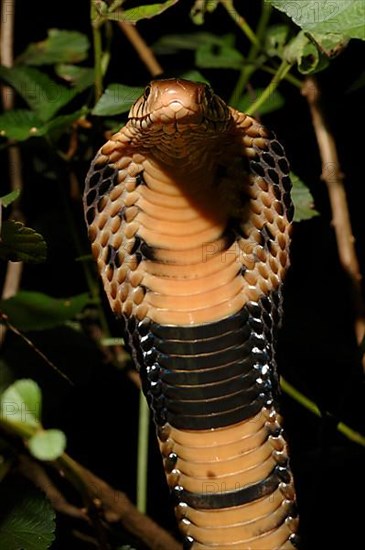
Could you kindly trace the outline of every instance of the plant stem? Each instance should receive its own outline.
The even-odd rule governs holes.
[[[153,77],[155,77],[163,73],[163,69],[156,58],[153,51],[148,45],[135,26],[130,24],[123,21],[118,21],[118,25],[135,49],[141,59]]]
[[[233,91],[230,101],[231,106],[237,105],[243,91],[246,87],[252,75],[256,69],[256,63],[254,62],[260,49],[271,13],[271,6],[264,1],[263,2],[262,9],[255,36],[258,41],[252,44],[248,55],[243,67],[239,78]]]
[[[84,275],[88,289],[92,299],[96,305],[98,312],[100,325],[104,335],[109,338],[110,332],[108,323],[102,304],[100,293],[100,288],[97,275],[95,271],[92,257],[90,257],[90,261],[86,260],[81,262]],[[70,203],[65,193],[65,187],[62,185],[60,179],[59,182],[60,196],[61,194],[67,224],[75,246],[77,256],[79,257],[83,255],[84,251],[77,226],[76,226]],[[81,187],[76,175],[71,169],[69,175],[71,184],[73,182],[78,191]]]
[[[6,419],[6,411],[3,410],[3,402],[1,406],[0,425],[6,432],[14,434],[21,438],[26,440],[34,436],[36,432],[40,430],[40,426],[38,427],[27,424],[22,422],[12,421]]]
[[[308,77],[303,86],[302,93],[307,99],[311,114],[313,126],[317,141],[322,164],[322,171],[321,178],[326,184],[332,211],[332,222],[336,236],[339,259],[343,269],[346,274],[351,285],[351,297],[355,315],[354,326],[355,333],[360,353],[365,334],[365,306],[362,294],[361,282],[362,278],[356,252],[345,188],[343,183],[344,177],[342,172],[334,138],[324,118],[320,104],[320,92],[316,79]],[[365,353],[362,357],[363,368],[365,373]]]
[[[273,78],[269,85],[265,89],[255,102],[253,103],[247,111],[247,114],[252,114],[256,111],[267,101],[271,94],[275,91],[282,79],[284,79],[287,74],[291,69],[292,65],[286,61],[282,61]]]
[[[81,495],[87,510],[81,509],[79,510],[73,506],[68,505],[65,511],[65,501],[63,501],[63,512],[87,521],[92,521],[95,529],[107,529],[101,519],[112,525],[117,522],[121,524],[124,529],[142,541],[144,545],[152,550],[182,550],[181,545],[167,532],[156,524],[148,517],[141,514],[129,500],[125,494],[112,487],[88,470],[66,453],[63,453],[59,458],[49,464],[53,466],[61,476],[67,479]],[[2,413],[0,417],[0,427],[7,433],[11,433],[25,440],[29,439],[39,429],[28,425],[7,421]],[[39,473],[41,467],[39,462],[28,456],[20,458],[24,465],[22,458],[27,460],[27,476],[33,483],[37,482],[33,475],[29,476],[29,464],[36,466]],[[43,483],[42,489],[46,492],[51,488]],[[59,496],[58,490],[51,487],[54,496]],[[24,468],[20,468],[21,473],[25,473]],[[92,517],[92,508],[96,512]],[[105,539],[102,533],[100,538]]]
[[[93,40],[94,62],[94,78],[95,100],[96,101],[100,98],[103,92],[103,85],[102,78],[103,74],[102,69],[102,43],[101,36],[100,25],[97,21],[97,12],[94,0],[90,0],[90,15],[92,28]]]
[[[7,329],[11,331],[17,336],[23,340],[41,359],[49,366],[59,375],[63,378],[72,386],[74,385],[71,379],[64,373],[51,361],[48,358],[42,351],[35,346],[33,342],[13,325],[9,321],[6,315],[4,315],[0,310],[0,319],[4,324]]]
[[[13,49],[14,37],[15,5],[15,0],[2,0],[1,5],[0,38],[0,46],[1,64],[9,68],[13,66],[14,62],[14,53]],[[23,190],[22,160],[19,147],[16,143],[12,143],[8,150],[8,176],[11,189]],[[2,291],[1,298],[6,299],[15,295],[20,286],[23,269],[23,262],[14,262],[8,261]],[[4,111],[9,111],[13,109],[14,105],[14,89],[9,86],[1,85],[1,100]],[[20,202],[18,198],[12,205],[11,210],[11,218],[23,222],[24,216],[20,208]],[[6,330],[5,325],[0,327],[0,348],[5,340]]]
[[[251,43],[259,47],[259,41],[255,34],[243,16],[240,15],[234,7],[232,0],[221,0],[221,4],[224,6],[228,13],[235,22],[240,28],[246,36]]]
[[[63,475],[80,491],[86,502],[90,502],[91,506],[99,501],[102,505],[97,510],[107,522],[113,525],[117,522],[133,536],[138,538],[144,545],[152,550],[182,550],[180,545],[171,535],[156,524],[148,517],[143,515],[134,507],[125,494],[110,486],[103,480],[99,478],[65,453],[61,457],[52,463],[57,469]]]
[[[288,73],[283,79],[286,80],[293,85],[299,89],[302,89],[303,85],[303,81],[292,75],[292,74]],[[277,74],[276,73],[276,69],[273,68],[266,65],[260,66],[263,71],[273,75]]]
[[[319,417],[322,417],[322,413],[316,404],[298,390],[288,382],[281,376],[280,383],[281,387],[284,392],[313,414]],[[344,435],[349,439],[354,442],[362,446],[365,446],[365,436],[349,427],[341,421],[337,423],[337,430]]]
[[[146,513],[147,503],[148,454],[149,426],[149,410],[143,391],[140,392],[139,411],[138,447],[137,466],[137,509],[142,513]]]

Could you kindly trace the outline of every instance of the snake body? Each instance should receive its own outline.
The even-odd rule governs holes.
[[[127,124],[106,143],[97,154],[87,176],[84,200],[86,219],[93,252],[112,310],[123,323],[130,351],[141,376],[144,391],[153,414],[168,483],[174,499],[176,516],[183,534],[185,547],[195,550],[266,550],[295,548],[297,542],[294,486],[277,403],[278,383],[274,353],[276,334],[282,311],[281,283],[288,266],[288,251],[293,210],[290,195],[289,167],[282,147],[273,134],[251,117],[229,107],[206,85],[183,80],[170,79],[152,82],[131,109]]]

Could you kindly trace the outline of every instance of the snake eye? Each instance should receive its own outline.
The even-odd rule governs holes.
[[[151,86],[148,85],[145,89],[143,96],[144,100],[147,100],[148,96],[149,97],[151,90]]]

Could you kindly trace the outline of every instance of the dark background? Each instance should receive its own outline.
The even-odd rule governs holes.
[[[284,108],[262,118],[263,122],[277,133],[285,147],[293,169],[311,189],[320,216],[295,225],[291,255],[292,264],[285,287],[285,318],[280,337],[278,356],[279,369],[288,381],[317,403],[321,410],[331,412],[320,420],[288,397],[282,395],[282,408],[290,446],[298,496],[303,547],[310,550],[318,548],[358,549],[363,539],[364,449],[340,435],[335,428],[339,419],[361,432],[365,431],[363,412],[363,381],[359,356],[353,332],[353,312],[348,282],[339,262],[325,185],[320,179],[321,166],[306,101],[292,86],[284,82],[280,88],[287,101]],[[64,430],[68,437],[68,453],[111,484],[135,498],[136,447],[138,404],[138,393],[126,376],[105,362],[89,338],[66,327],[44,332],[35,332],[30,336],[48,356],[75,381],[77,387],[71,388],[34,356],[19,340],[9,337],[4,352],[19,376],[32,377],[48,390],[44,394],[46,424]],[[26,267],[22,287],[29,290],[39,290],[57,297],[68,296],[87,290],[66,217],[63,205],[62,181],[67,181],[67,169],[56,159],[50,159],[47,150],[42,151],[37,143],[28,142],[23,149],[25,190],[23,204],[28,224],[43,233],[48,243],[49,255],[46,265]],[[353,40],[346,50],[318,77],[323,93],[323,106],[337,144],[345,181],[354,234],[361,268],[365,272],[363,194],[364,103],[363,91],[349,93],[348,89],[360,73],[359,65],[365,54],[364,44]],[[58,4],[17,0],[15,50],[19,54],[29,42],[45,39],[47,29],[52,27],[74,29],[90,34],[88,1],[67,1]],[[115,28],[111,63],[106,82],[146,85],[151,78],[123,35]],[[176,529],[152,426],[151,433],[149,483],[149,514],[168,530]],[[137,26],[149,45],[166,33],[197,31],[189,18],[188,9],[192,2],[181,2],[160,16]],[[247,43],[222,9],[207,18],[204,29],[218,34],[234,32],[243,51],[247,51]],[[202,71],[225,100],[230,96],[237,72]],[[169,76],[174,76],[192,67],[193,57],[191,53],[159,58]],[[33,173],[34,149],[59,174],[57,183]],[[85,253],[88,249],[80,203],[72,206],[75,226],[80,233]],[[68,520],[58,517],[58,549],[70,545]],[[95,121],[94,131],[90,131],[88,146],[95,153],[103,138]],[[254,27],[258,7],[244,1],[242,9]],[[82,178],[88,168],[84,160],[75,158],[74,168]],[[118,326],[110,319],[114,334],[118,335]],[[258,77],[253,85],[261,85]]]

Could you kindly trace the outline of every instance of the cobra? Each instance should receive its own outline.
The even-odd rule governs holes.
[[[93,252],[111,308],[121,321],[131,355],[140,373],[144,391],[154,418],[168,484],[173,495],[176,515],[186,548],[197,550],[255,550],[292,549],[297,545],[294,485],[278,407],[278,376],[275,361],[275,341],[282,313],[282,281],[288,266],[288,251],[293,207],[291,203],[289,169],[283,148],[272,133],[251,117],[227,106],[208,85],[175,79],[152,81],[131,109],[127,124],[98,151],[87,176],[84,200],[86,221]]]

